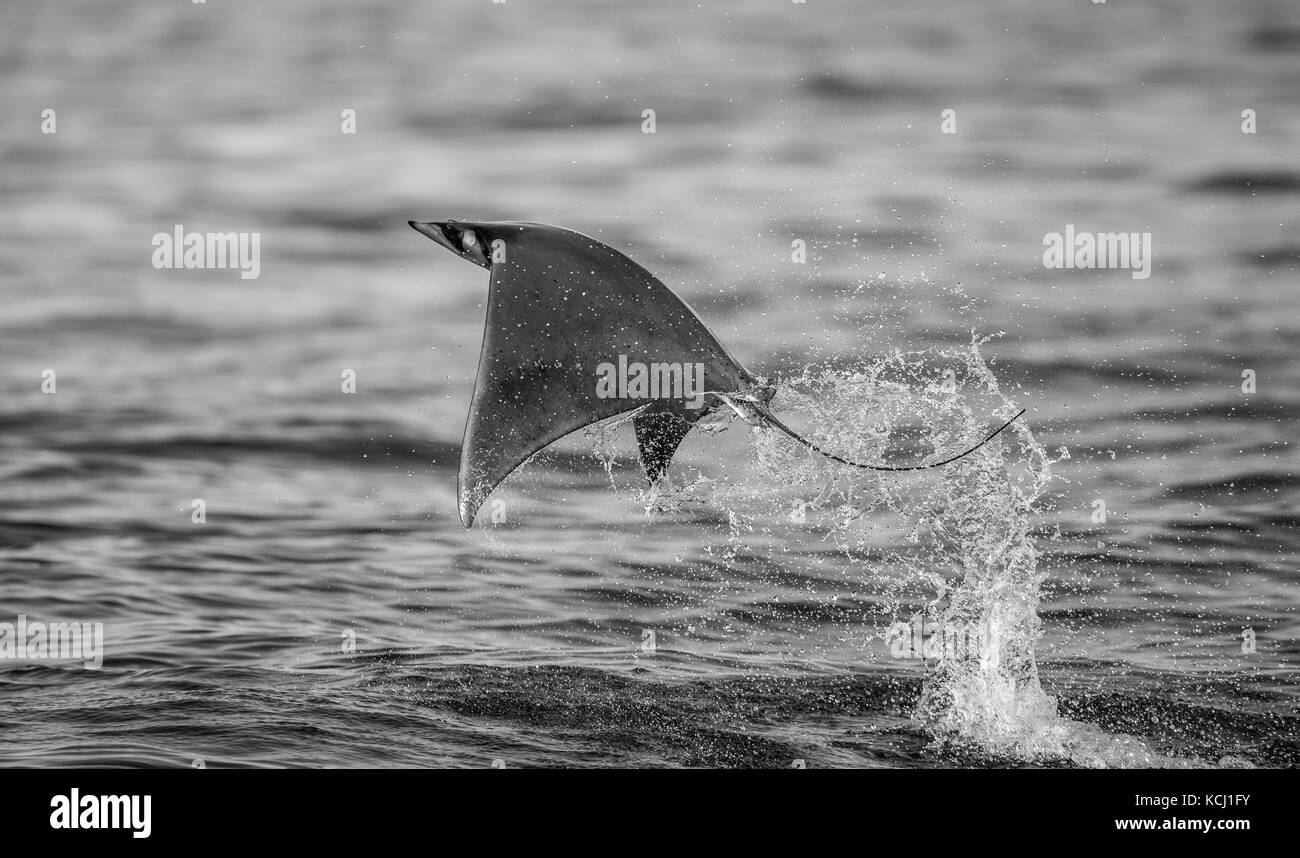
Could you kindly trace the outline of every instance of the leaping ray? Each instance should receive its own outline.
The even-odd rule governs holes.
[[[410,226],[452,252],[490,272],[486,320],[476,382],[464,434],[458,480],[458,502],[461,521],[468,529],[487,496],[515,469],[539,450],[579,428],[640,408],[633,421],[642,464],[651,483],[663,474],[682,439],[698,419],[725,404],[752,422],[773,426],[816,452],[847,465],[876,470],[912,470],[943,465],[969,454],[1007,427],[1015,417],[970,450],[942,462],[906,467],[864,465],[834,456],[794,433],[767,410],[775,388],[737,363],[686,303],[654,276],[620,252],[576,231],[544,224],[515,222],[409,222]]]
[[[457,485],[461,521],[468,529],[484,500],[506,476],[536,452],[569,433],[612,416],[649,405],[635,426],[648,477],[659,477],[690,425],[719,404],[707,395],[693,409],[686,399],[685,364],[703,367],[702,378],[692,384],[692,391],[754,391],[762,398],[761,381],[732,358],[693,311],[664,284],[620,252],[575,231],[542,224],[506,222],[480,223],[413,223],[409,225],[461,257],[490,270],[487,314],[477,378],[465,430]],[[602,366],[667,366],[671,388],[673,366],[678,367],[676,397],[649,398],[629,395],[631,386],[616,386],[612,397],[598,397],[598,368]]]

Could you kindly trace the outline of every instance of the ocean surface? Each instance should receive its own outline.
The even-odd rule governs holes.
[[[1281,2],[988,2],[631,3],[11,2],[0,6],[0,622],[102,622],[103,662],[0,659],[0,765],[588,767],[1298,766],[1300,330],[1300,5]],[[922,474],[851,474],[739,422],[692,433],[676,458],[671,491],[646,493],[627,424],[572,437],[511,475],[468,533],[455,514],[456,467],[482,332],[487,276],[408,229],[407,219],[546,221],[584,231],[630,254],[683,296],[745,366],[778,382],[775,413],[836,451],[898,460],[961,448],[1023,407],[1015,427],[959,465]],[[261,234],[261,272],[154,269],[153,235],[185,230]],[[1045,269],[1044,235],[1066,230],[1151,233],[1152,271]],[[989,641],[977,659],[920,658],[897,643],[920,613],[942,628],[972,622]]]

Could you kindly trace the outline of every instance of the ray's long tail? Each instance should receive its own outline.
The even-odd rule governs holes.
[[[762,403],[752,400],[742,400],[745,406],[753,409],[759,419],[782,432],[809,449],[833,461],[856,468],[879,471],[916,471],[944,466],[974,453],[1011,425],[1016,420],[1025,413],[1026,409],[1022,409],[1015,415],[977,444],[960,453],[938,462],[907,466],[892,466],[864,464],[840,457],[825,450],[792,430],[781,421]],[[746,416],[740,407],[728,397],[724,397],[724,401],[742,416]]]

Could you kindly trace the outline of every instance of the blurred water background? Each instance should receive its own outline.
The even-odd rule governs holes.
[[[64,2],[9,1],[0,8],[0,383],[0,617],[105,623],[104,667],[0,662],[0,763],[35,765],[489,765],[918,766],[1183,761],[1297,765],[1297,536],[1300,307],[1300,5],[1281,2],[992,2],[626,3]],[[518,471],[499,492],[504,517],[465,532],[456,520],[455,469],[482,328],[486,275],[410,231],[407,219],[537,220],[574,227],[625,251],[683,295],[745,365],[767,376],[854,372],[898,351],[917,385],[978,336],[990,372],[1032,433],[1006,439],[1007,460],[1051,457],[1051,478],[1022,513],[1042,584],[1037,669],[1062,718],[1097,728],[1087,753],[942,744],[914,715],[927,666],[891,657],[882,632],[935,598],[919,570],[846,550],[831,506],[793,522],[784,510],[807,495],[762,462],[775,454],[741,427],[689,437],[676,461],[676,478],[744,487],[646,515],[627,426],[610,475],[581,436]],[[153,269],[151,237],[174,228],[261,233],[261,274]],[[1065,229],[1152,233],[1154,272],[1045,270],[1042,236]],[[804,426],[816,400],[777,393],[776,412]],[[885,555],[904,535],[870,534]],[[944,109],[955,110],[957,134],[939,132]],[[807,242],[807,264],[791,262],[793,240]],[[57,371],[57,393],[41,392],[43,370]],[[55,110],[57,133],[40,133],[45,109]],[[342,111],[355,110],[356,133],[341,133]],[[1245,109],[1256,111],[1257,133],[1241,132]]]

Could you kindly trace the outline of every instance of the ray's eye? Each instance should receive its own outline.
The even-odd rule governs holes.
[[[475,249],[478,244],[477,236],[473,230],[465,230],[462,234],[461,239],[462,249],[467,252]]]

